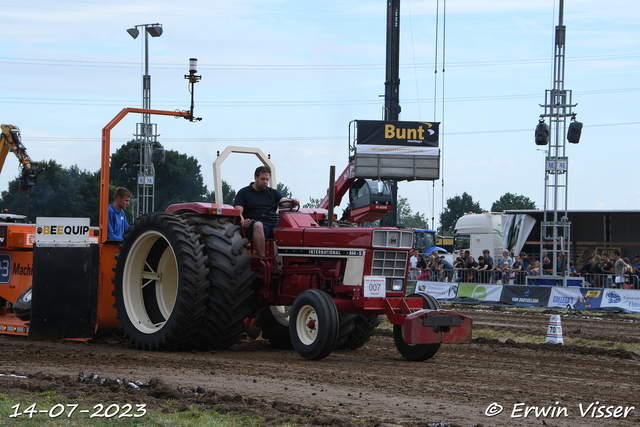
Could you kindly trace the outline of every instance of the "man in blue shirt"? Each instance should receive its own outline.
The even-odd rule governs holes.
[[[438,256],[434,259],[439,275],[434,278],[436,281],[445,282],[443,281],[449,282],[453,281],[454,267],[443,257]]]
[[[256,169],[254,175],[255,181],[246,187],[239,190],[234,201],[234,207],[242,212],[240,216],[242,227],[246,229],[246,237],[252,241],[253,245],[257,252],[258,256],[265,257],[265,245],[266,237],[273,237],[273,228],[278,224],[262,216],[268,212],[268,208],[279,202],[289,200],[278,191],[268,186],[271,174],[271,169],[266,166],[261,166]],[[299,201],[294,198],[288,203],[289,207],[299,205]]]
[[[128,228],[128,224],[125,213],[125,209],[129,205],[131,194],[125,187],[118,187],[115,193],[113,204],[109,205],[108,214],[108,233],[107,240],[123,240],[123,234]]]

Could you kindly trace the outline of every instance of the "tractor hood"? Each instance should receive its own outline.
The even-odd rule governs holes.
[[[351,247],[358,248],[384,247],[410,250],[414,239],[411,231],[401,230],[394,228],[337,227],[320,227],[308,215],[291,213],[284,215],[278,226],[274,230],[275,242],[279,246],[324,247],[347,248]]]

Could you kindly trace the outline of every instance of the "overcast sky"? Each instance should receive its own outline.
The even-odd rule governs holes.
[[[386,0],[294,1],[134,1],[0,1],[3,12],[3,42],[0,47],[2,122],[17,125],[33,160],[52,159],[64,165],[94,171],[100,168],[101,129],[123,108],[142,106],[143,36],[133,40],[125,30],[135,25],[161,23],[165,32],[158,38],[149,38],[152,109],[189,109],[189,96],[186,79],[189,57],[197,57],[202,81],[196,85],[196,115],[203,118],[199,123],[154,116],[163,146],[198,158],[207,187],[213,189],[212,163],[218,152],[230,145],[261,147],[277,166],[277,177],[302,201],[325,196],[331,164],[341,173],[348,161],[348,123],[354,119],[381,120],[385,76]],[[434,182],[399,183],[399,195],[408,198],[412,209],[439,219],[443,200],[467,192],[487,210],[505,192],[526,195],[543,208],[544,152],[538,151],[533,138],[546,90],[552,88],[554,30],[559,21],[557,0],[456,0],[442,1],[401,0],[400,99],[403,121],[441,121],[442,179]],[[565,88],[573,91],[574,111],[584,124],[580,145],[568,144],[569,168],[568,209],[640,209],[640,190],[637,183],[640,77],[640,4],[635,0],[566,0],[563,23],[567,26]],[[234,155],[222,167],[223,176],[236,190],[249,183],[258,161],[245,155]],[[131,138],[141,117],[131,114],[112,131],[112,151]],[[0,191],[19,173],[16,159],[8,158],[0,177]]]

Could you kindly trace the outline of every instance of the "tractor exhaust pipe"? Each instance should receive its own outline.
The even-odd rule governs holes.
[[[330,167],[330,177],[329,194],[328,217],[328,226],[329,228],[333,227],[334,208],[335,200],[335,164]]]

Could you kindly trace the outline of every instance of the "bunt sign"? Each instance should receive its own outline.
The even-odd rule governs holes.
[[[355,125],[354,139],[350,144],[350,161],[353,166],[353,177],[357,179],[401,180],[434,180],[439,179],[440,156],[439,142],[439,123],[420,122],[356,120]]]
[[[439,132],[439,123],[421,122],[383,121],[373,121],[357,120],[357,153],[416,155],[422,155],[439,156],[438,144]]]

